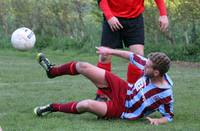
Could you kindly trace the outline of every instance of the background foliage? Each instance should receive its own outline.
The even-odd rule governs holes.
[[[10,48],[10,36],[15,29],[24,26],[30,28],[34,31],[37,37],[36,49],[40,50],[48,47],[54,50],[65,50],[69,48],[76,48],[93,52],[95,46],[98,46],[100,42],[102,14],[97,5],[96,0],[42,0],[0,0],[0,48]],[[170,21],[170,27],[168,32],[164,33],[160,32],[158,25],[159,14],[156,6],[153,0],[146,0],[145,3],[146,9],[144,14],[145,22],[146,47],[145,51],[148,52],[154,50],[159,50],[168,52],[174,60],[182,59],[187,60],[199,61],[200,51],[200,6],[199,0],[166,0],[167,10],[168,8],[168,14]]]

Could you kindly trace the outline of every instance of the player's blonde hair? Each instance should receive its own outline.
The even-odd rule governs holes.
[[[158,70],[159,71],[161,76],[165,74],[169,69],[171,64],[171,60],[170,59],[165,53],[159,52],[153,52],[155,53],[150,53],[148,56],[148,58],[152,61],[153,65],[153,68]]]

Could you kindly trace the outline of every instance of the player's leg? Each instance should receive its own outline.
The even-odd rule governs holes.
[[[110,27],[106,20],[105,19],[103,20],[102,29],[101,46],[104,46],[112,48],[122,48],[122,42],[120,32],[118,31],[113,32],[110,28]],[[112,69],[111,58],[113,57],[110,55],[107,56],[103,55],[105,56],[100,55],[99,58],[97,65],[98,67],[108,71],[111,71]],[[103,93],[99,90],[97,90],[96,93],[97,95],[95,99],[100,101],[102,100],[106,100]]]
[[[76,64],[76,68],[77,72],[83,75],[93,82],[98,88],[107,88],[107,83],[105,79],[105,70],[95,66],[86,62],[79,62]]]
[[[102,28],[101,45],[102,46],[108,47],[111,48],[123,48],[122,44],[122,40],[120,31],[114,31],[114,32],[111,30],[109,25],[105,19],[103,21]],[[111,60],[112,56],[110,55],[105,56],[104,54],[104,56],[100,55],[99,58],[99,60],[97,66],[108,71],[111,71]]]
[[[126,27],[127,27],[123,33],[124,37],[124,41],[126,46],[129,47],[130,51],[134,52],[135,53],[143,56],[144,54],[144,27],[143,16],[141,15],[136,18],[128,20],[128,23],[126,23]],[[142,74],[142,71],[134,65],[130,63],[128,65],[127,76],[127,80],[130,84],[134,84]]]
[[[62,104],[61,103],[57,103],[49,104],[45,106],[36,107],[34,110],[35,114],[38,116],[42,116],[49,113],[56,112],[60,112],[69,113],[78,114],[86,112],[90,112],[95,114],[100,117],[113,118],[119,118],[124,110],[125,109],[124,104],[126,97],[128,86],[127,82],[123,80],[117,76],[111,73],[107,72],[105,72],[105,76],[104,76],[107,82],[108,86],[109,89],[102,89],[105,94],[109,96],[112,100],[112,101],[105,102],[101,102],[93,100],[85,100],[78,102],[70,102]],[[84,72],[85,71],[84,68],[80,66],[86,66],[88,65],[79,65],[80,67],[79,70],[77,71],[84,74],[88,77],[87,73]],[[82,73],[81,69],[82,70],[84,71]]]
[[[105,115],[107,111],[107,104],[104,102],[97,101],[93,100],[82,100],[84,101],[80,101],[77,105],[77,108],[78,112],[82,113],[86,112],[90,112],[95,114],[100,117],[106,116]]]
[[[104,93],[109,96],[112,100],[112,101],[105,102],[101,102],[93,100],[84,100],[79,102],[75,102],[61,103],[57,103],[49,104],[45,106],[36,107],[34,110],[35,114],[38,116],[42,116],[49,113],[56,112],[60,112],[69,113],[78,114],[86,112],[90,112],[95,114],[100,117],[113,118],[119,118],[124,110],[125,109],[124,104],[126,97],[128,86],[127,82],[123,80],[117,76],[111,73],[107,72],[105,74],[105,78],[108,84],[108,88],[110,89],[103,89]],[[85,73],[81,71],[83,69],[81,66],[79,71],[85,74]],[[80,65],[83,66],[85,65]]]
[[[135,45],[130,45],[129,47],[130,51],[142,56],[144,55],[144,45],[142,44],[133,44]]]
[[[97,64],[98,67],[105,70],[110,72],[112,68],[111,65],[112,67],[111,63],[111,60],[112,56],[110,55],[105,56],[104,54],[104,56],[100,55],[99,56],[99,60]],[[100,101],[107,101],[108,98],[107,97],[101,90],[97,89],[96,93],[96,97],[95,100]]]
[[[38,116],[43,116],[50,113],[55,112],[71,113],[74,114],[81,114],[87,112],[93,113],[94,114],[100,117],[106,116],[105,115],[107,111],[107,104],[105,102],[101,102],[93,100],[87,99],[89,100],[83,100],[79,102],[75,102],[61,103],[55,103],[49,104],[45,106],[36,107],[34,110],[34,113]]]
[[[133,64],[129,63],[128,65],[127,74],[127,80],[129,84],[134,84],[141,76],[143,72],[136,66]],[[129,46],[130,50],[131,51],[137,54],[142,55],[144,54],[143,49],[144,51],[144,46],[141,44],[135,44],[137,45],[133,45]]]
[[[62,64],[57,66],[55,65],[50,64],[50,61],[43,55],[45,54],[39,53],[37,56],[38,60],[41,65],[45,70],[47,73],[48,78],[50,76],[51,78],[63,75],[76,75],[81,74],[88,78],[90,80],[96,85],[100,88],[102,87],[106,87],[107,85],[106,81],[105,80],[105,70],[97,67],[93,65],[86,62],[77,62],[73,61]]]

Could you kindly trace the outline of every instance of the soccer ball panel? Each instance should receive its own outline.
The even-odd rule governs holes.
[[[36,40],[36,38],[34,32],[28,28],[24,27],[20,27],[22,28],[19,28],[13,32],[11,38],[11,42],[13,47],[19,50],[28,50],[34,47]]]

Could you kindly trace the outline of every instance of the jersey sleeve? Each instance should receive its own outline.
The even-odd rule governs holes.
[[[108,20],[113,17],[112,11],[111,10],[108,4],[108,1],[106,0],[99,0],[98,3],[99,3],[99,7],[102,11],[104,15],[106,18],[106,20]]]
[[[169,102],[171,103],[160,105],[159,107],[159,111],[163,117],[165,117],[170,123],[173,119],[174,114],[173,111],[173,102]]]
[[[137,55],[133,53],[131,53],[129,57],[131,63],[137,66],[139,69],[144,70],[144,67],[146,63],[147,59],[148,58],[142,57],[144,56]]]
[[[166,9],[164,0],[155,0],[155,2],[159,10],[160,14],[160,16],[164,16],[167,15],[167,10]]]

